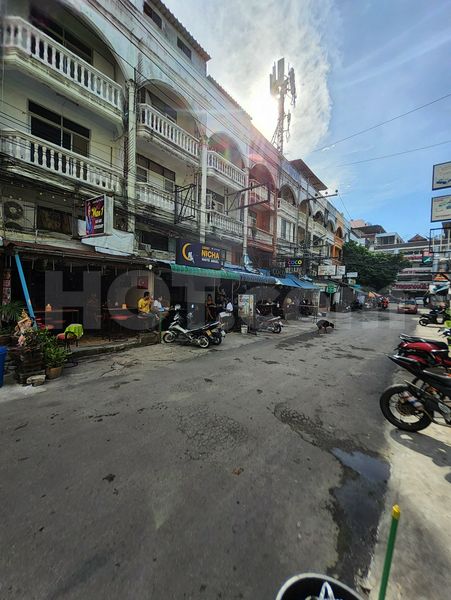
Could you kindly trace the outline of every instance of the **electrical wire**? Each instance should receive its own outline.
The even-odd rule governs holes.
[[[451,97],[451,92],[415,108],[384,121],[362,130],[356,132],[338,140],[327,145],[321,148],[312,151],[312,153],[326,150],[330,149],[339,144],[343,142],[378,128],[384,125],[392,122],[403,117],[434,104],[443,100]]]
[[[344,163],[340,165],[337,165],[337,169],[339,167],[348,166],[365,163],[384,159],[407,154],[428,149],[447,144],[451,143],[451,140],[446,140],[441,142],[421,147],[410,149],[403,151],[395,153],[380,156],[353,162],[349,163]]]

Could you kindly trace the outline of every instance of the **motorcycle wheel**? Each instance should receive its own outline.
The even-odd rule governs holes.
[[[215,345],[219,345],[221,344],[223,340],[222,335],[221,336],[217,335],[219,336],[213,336],[211,339],[212,344]]]
[[[273,328],[273,332],[277,334],[281,333],[282,329],[280,323],[276,323]]]
[[[210,343],[209,337],[201,335],[198,339],[197,342],[200,347],[205,349],[209,347]]]
[[[174,333],[170,331],[166,331],[163,335],[163,341],[166,343],[171,343],[175,341],[176,337]]]
[[[423,326],[427,326],[429,324],[429,320],[424,318],[420,318],[419,323],[419,324]]]
[[[397,384],[389,387],[383,392],[380,398],[380,408],[385,418],[393,425],[399,429],[412,432],[422,430],[426,428],[430,425],[431,421],[430,417],[425,413],[414,408],[406,401],[403,402],[400,397],[400,394],[409,390],[408,386],[404,384]],[[417,419],[412,421],[404,421],[401,417]]]

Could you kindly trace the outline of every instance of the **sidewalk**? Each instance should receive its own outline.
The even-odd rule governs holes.
[[[156,345],[132,347],[123,344],[122,352],[104,353],[104,346],[99,347],[100,351],[94,355],[79,358],[74,354],[78,363],[76,367],[67,366],[64,371],[63,376],[36,387],[19,385],[9,377],[0,391],[0,403],[33,396],[50,390],[61,389],[62,391],[68,386],[73,386],[94,379],[116,376],[122,372],[127,378],[141,376],[158,369],[161,364],[166,365],[201,357],[207,352],[226,352],[245,345],[254,344],[271,339],[276,342],[297,334],[317,331],[312,319],[285,322],[281,333],[260,332],[256,335],[251,334],[231,333],[227,334],[222,344],[218,346],[212,345],[207,351],[193,345],[169,344],[162,343]],[[116,349],[122,345],[115,343]]]
[[[379,541],[368,581],[372,589],[370,596],[371,600],[377,599],[381,573],[390,523],[391,506],[396,503],[401,507],[401,514],[387,596],[388,600],[431,600],[449,597],[449,590],[451,567],[451,512],[450,508],[451,476],[451,429],[432,424],[424,431],[412,434],[398,430],[387,423],[388,460],[391,464],[391,473],[386,500],[386,513],[379,526]],[[442,326],[418,326],[415,335],[444,340],[437,332]],[[395,382],[403,380],[403,373],[398,371],[393,378]]]

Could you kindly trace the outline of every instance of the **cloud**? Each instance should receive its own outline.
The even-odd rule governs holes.
[[[298,99],[296,107],[292,108],[291,138],[286,148],[290,158],[303,156],[317,146],[327,132],[331,118],[332,102],[328,85],[328,78],[334,62],[339,60],[338,39],[340,27],[340,16],[334,0],[265,0],[229,0],[225,2],[200,0],[167,0],[168,6],[213,57],[207,69],[252,116],[254,124],[271,140],[277,121],[277,107],[269,92],[269,73],[274,62],[282,57],[295,69]]]

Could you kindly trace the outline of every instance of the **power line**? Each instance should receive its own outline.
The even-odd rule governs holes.
[[[321,148],[315,150],[312,152],[317,152],[326,150],[331,148],[338,144],[375,129],[422,109],[445,99],[451,97],[451,92],[445,95],[431,101],[401,114],[379,123],[368,128],[361,130],[327,145]]]
[[[344,163],[336,166],[338,167],[348,166],[370,162],[384,159],[411,153],[428,149],[442,145],[446,144],[451,143],[451,140],[447,140],[434,144],[417,148],[410,149],[392,154],[384,155],[363,160],[350,163]]]
[[[344,202],[344,201],[340,193],[338,191],[338,196],[340,199],[342,204],[350,219],[351,221],[352,219],[352,217]]]

